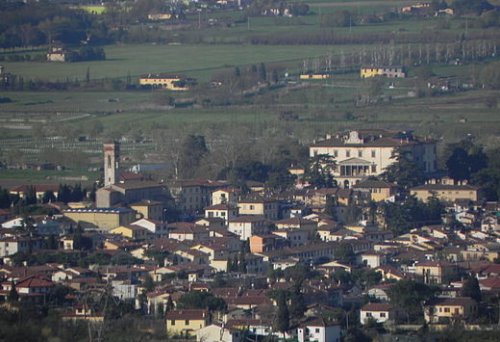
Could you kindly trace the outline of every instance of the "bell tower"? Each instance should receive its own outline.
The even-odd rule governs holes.
[[[119,169],[119,143],[115,141],[111,142],[104,143],[104,186],[106,187],[116,183],[117,179],[117,173]]]

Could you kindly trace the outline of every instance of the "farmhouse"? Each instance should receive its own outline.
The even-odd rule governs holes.
[[[371,66],[367,67],[361,67],[360,72],[360,78],[368,78],[372,77],[381,76],[391,78],[406,78],[406,73],[402,66],[398,66],[378,67]]]
[[[327,73],[308,73],[306,74],[300,74],[299,79],[302,80],[320,80],[327,79],[331,77],[331,75]]]
[[[47,54],[47,61],[52,62],[66,62],[69,58],[71,54],[71,51],[67,50],[61,45],[55,45],[50,48],[48,53]]]
[[[152,74],[142,75],[139,80],[139,84],[144,87],[161,88],[169,90],[180,91],[184,91],[189,90],[191,85],[195,84],[195,80],[184,76],[178,75],[173,75],[161,73],[159,74]]]

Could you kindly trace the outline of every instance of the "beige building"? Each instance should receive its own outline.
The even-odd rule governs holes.
[[[310,240],[312,234],[311,230],[305,229],[281,229],[272,232],[272,234],[276,235],[285,239],[289,242],[290,247],[296,247],[301,246],[307,244]]]
[[[118,142],[114,142],[104,143],[103,147],[104,157],[104,184],[106,187],[111,185],[117,183],[118,172],[119,170],[120,146]]]
[[[419,186],[410,189],[411,195],[412,195],[425,202],[427,202],[429,198],[434,197],[442,201],[449,202],[454,202],[458,200],[469,200],[475,202],[479,200],[479,188],[471,185],[430,184]]]
[[[169,90],[180,91],[185,91],[189,90],[191,85],[195,83],[195,79],[190,79],[184,76],[178,75],[172,75],[160,73],[161,74],[152,74],[142,75],[139,80],[139,84],[144,87],[161,88]]]
[[[380,76],[390,78],[406,78],[406,72],[402,66],[391,66],[379,67],[370,66],[366,67],[360,67],[360,78],[368,78]]]
[[[457,266],[447,262],[435,261],[425,261],[419,263],[415,265],[415,271],[417,276],[423,279],[424,283],[429,284],[443,284],[455,279],[458,274]]]
[[[369,179],[354,185],[353,188],[362,192],[369,193],[371,201],[378,202],[387,200],[396,195],[397,191],[397,185],[392,183],[384,182],[386,181],[374,180]]]
[[[106,231],[108,231],[120,226],[128,224],[135,220],[135,213],[133,210],[126,208],[96,208],[92,209],[68,209],[63,212],[64,216],[76,222],[81,224],[83,228],[97,228]]]
[[[149,200],[142,200],[144,201],[137,202],[130,205],[130,208],[134,210],[142,216],[141,218],[149,219],[157,221],[163,221],[163,210],[164,206],[162,202]]]
[[[57,46],[51,46],[46,56],[47,57],[47,61],[52,62],[66,62],[71,55],[72,54],[70,51],[59,45],[55,45]]]
[[[241,215],[259,215],[264,217],[269,220],[274,220],[278,219],[279,207],[278,202],[274,200],[261,198],[249,198],[238,201],[239,213]]]
[[[233,188],[222,188],[224,189],[219,189],[213,192],[212,193],[212,198],[211,205],[225,204],[232,205],[236,205],[238,198],[238,197],[241,192],[239,189]]]
[[[424,305],[424,318],[427,323],[450,323],[455,320],[459,320],[460,321],[475,317],[478,312],[478,308],[477,304],[473,299],[466,297],[458,297],[454,298],[435,298],[431,300]]]
[[[145,228],[139,226],[131,225],[126,225],[124,226],[120,226],[111,230],[110,233],[113,234],[121,235],[128,238],[133,239],[145,239],[150,235],[151,235],[150,231]]]
[[[209,315],[207,311],[203,310],[192,309],[190,310],[186,309],[184,310],[172,310],[166,314],[166,324],[167,334],[170,336],[195,336],[198,330],[205,327],[209,324]]]
[[[436,141],[429,139],[418,138],[410,132],[401,132],[381,130],[360,130],[338,134],[334,137],[327,135],[325,140],[317,142],[309,147],[310,157],[324,155],[330,158],[329,166],[334,177],[338,181],[339,185],[347,188],[370,176],[377,176],[383,173],[387,168],[395,162],[395,156],[402,153],[413,161],[426,173],[432,173],[437,170],[436,147]]]

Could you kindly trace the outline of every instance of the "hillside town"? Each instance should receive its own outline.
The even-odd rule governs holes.
[[[106,333],[113,321],[127,314],[145,322],[160,322],[156,330],[145,324],[138,328],[139,333],[175,339],[192,339],[198,341],[269,341],[274,340],[334,342],[344,340],[362,341],[379,334],[426,331],[439,333],[453,326],[465,330],[490,330],[499,324],[500,264],[500,203],[485,200],[484,189],[469,184],[465,178],[438,169],[438,140],[414,135],[411,131],[352,130],[324,136],[309,146],[309,164],[303,167],[291,165],[288,171],[293,180],[292,186],[278,190],[251,180],[239,186],[217,179],[192,179],[158,180],[121,169],[120,142],[112,141],[103,144],[103,181],[95,191],[87,193],[77,185],[27,184],[10,188],[6,196],[17,197],[20,203],[0,211],[0,294],[2,310],[10,311],[25,307],[54,312],[61,322],[88,327],[89,341]],[[22,203],[37,207],[40,213],[23,211]],[[178,220],[169,220],[175,210]]]

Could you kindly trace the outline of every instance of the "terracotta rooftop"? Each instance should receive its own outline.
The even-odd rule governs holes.
[[[182,310],[175,310],[171,311],[166,314],[166,320],[201,320],[208,319],[208,313],[206,310],[190,309],[186,309]]]

